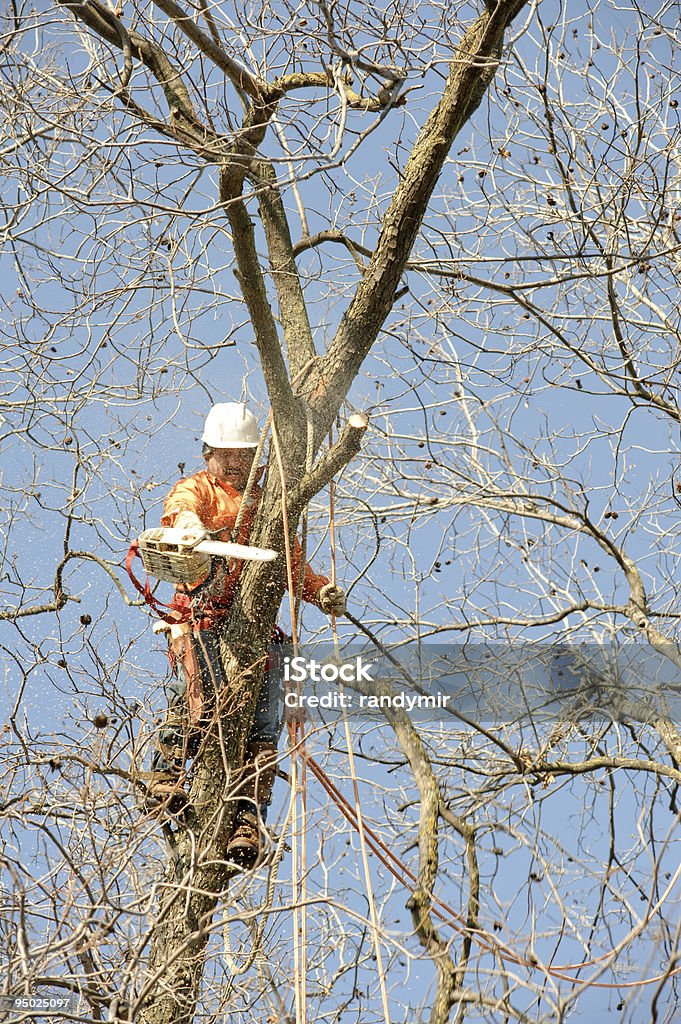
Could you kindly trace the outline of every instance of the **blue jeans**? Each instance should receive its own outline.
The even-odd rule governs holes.
[[[169,701],[166,719],[158,735],[158,745],[152,756],[152,771],[177,771],[183,768],[185,760],[197,753],[201,735],[201,728],[189,726],[186,697],[188,683],[186,669],[178,658],[174,676],[165,689]],[[256,707],[255,715],[247,743],[270,743],[276,748],[282,728],[282,706],[280,676],[278,668],[279,655],[283,649],[282,644],[273,644],[270,650],[270,667],[265,673]],[[225,684],[220,655],[220,634],[218,629],[207,629],[193,635],[194,647],[206,701],[210,705],[213,694]]]

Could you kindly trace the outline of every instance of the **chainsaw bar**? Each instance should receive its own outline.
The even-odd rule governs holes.
[[[262,561],[271,561],[275,559],[278,553],[274,550],[227,542],[206,540],[199,543],[192,550],[206,554],[229,558]]]

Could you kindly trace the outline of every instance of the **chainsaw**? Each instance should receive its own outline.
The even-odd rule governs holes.
[[[138,549],[147,574],[174,584],[194,585],[206,578],[210,571],[212,557],[243,560],[272,561],[279,554],[274,550],[233,543],[205,539],[197,542],[196,537],[191,531],[167,527],[147,529],[138,538]]]

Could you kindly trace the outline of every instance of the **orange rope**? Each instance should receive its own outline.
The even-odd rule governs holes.
[[[375,936],[375,946],[386,1019],[389,1023],[387,999],[384,994],[384,982],[371,884],[366,857],[367,844],[393,876],[408,888],[408,883],[400,875],[394,865],[415,884],[418,878],[406,866],[362,820],[357,779],[346,711],[344,709],[344,721],[355,800],[355,810],[315,761],[303,749],[303,757],[351,825],[358,831],[365,865],[365,874]],[[508,962],[538,970],[553,977],[575,984],[584,983],[563,972],[581,970],[587,967],[597,966],[624,947],[624,942],[603,956],[578,964],[545,967],[515,954],[495,937],[482,930],[469,928],[462,916],[433,894],[431,899],[443,909],[434,908],[432,914],[461,934],[466,933],[484,949],[494,952]],[[331,581],[336,584],[335,489],[335,480],[330,481],[329,513],[330,517]],[[589,982],[593,987],[618,989],[652,984],[681,972],[681,965],[669,972],[636,982],[617,983]],[[335,651],[338,653],[338,639],[336,617],[331,615]],[[328,442],[333,443],[331,431]],[[656,906],[661,906],[662,898]]]
[[[499,956],[506,961],[575,984],[587,984],[591,987],[610,989],[631,988],[652,984],[681,973],[681,966],[653,977],[631,982],[609,983],[593,981],[586,982],[563,973],[568,970],[579,970],[602,963],[607,957],[617,953],[615,949],[602,957],[577,964],[549,967],[515,954],[495,936],[482,929],[471,929],[460,914],[433,893],[433,915],[459,934],[467,934],[482,948]],[[364,828],[369,847],[393,876],[406,888],[410,888],[410,882],[417,883],[417,877],[386,845],[380,837],[365,823]],[[354,828],[358,828],[353,807],[311,755],[305,754],[305,758],[312,772],[346,819]],[[616,949],[624,948],[622,943]]]

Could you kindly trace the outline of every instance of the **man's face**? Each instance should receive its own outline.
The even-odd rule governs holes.
[[[221,481],[230,484],[235,490],[242,492],[246,485],[255,453],[255,448],[219,448],[214,450],[206,459],[207,470]]]

